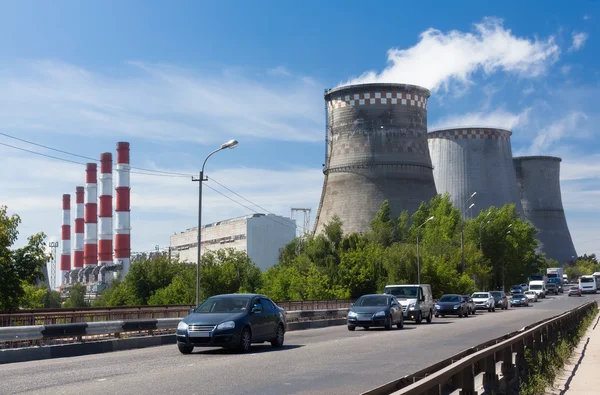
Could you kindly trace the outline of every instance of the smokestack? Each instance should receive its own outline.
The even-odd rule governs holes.
[[[101,167],[99,179],[100,186],[98,226],[98,262],[100,266],[112,264],[113,247],[112,236],[113,238],[112,223],[112,153],[101,153]]]
[[[97,264],[97,165],[94,163],[88,163],[86,167],[85,219],[84,250],[84,268],[94,268]],[[87,273],[92,270],[86,270]]]
[[[79,269],[83,268],[84,264],[84,194],[84,186],[76,186],[76,216],[74,222],[74,228],[75,226],[74,235],[75,238],[74,243],[74,258],[73,265],[75,269]]]
[[[116,189],[116,211],[115,242],[115,264],[122,263],[121,278],[124,278],[129,271],[131,250],[130,245],[130,152],[129,142],[117,142]]]
[[[70,217],[70,194],[63,194],[62,199],[63,222],[61,228],[61,242],[60,275],[60,284],[62,285],[68,283],[68,273],[71,268],[71,241],[70,232],[71,234]]]

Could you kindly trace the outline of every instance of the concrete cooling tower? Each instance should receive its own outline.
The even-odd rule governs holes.
[[[512,133],[507,130],[492,128],[453,128],[433,131],[428,134],[428,142],[434,168],[433,172],[438,193],[450,193],[453,204],[462,212],[464,218],[473,218],[481,211],[493,206],[499,208],[506,204],[515,204],[518,213],[525,219],[517,188],[516,177],[513,165],[510,138]],[[472,203],[476,204],[468,213],[466,212]],[[475,196],[471,197],[476,192]]]
[[[405,209],[411,214],[416,211],[421,203],[434,197],[436,192],[427,142],[427,100],[430,94],[428,90],[417,86],[400,84],[363,84],[346,86],[326,91],[325,96],[327,107],[327,151],[324,172],[325,176],[322,194],[315,224],[315,231],[319,234],[334,215],[338,215],[343,222],[344,233],[364,232],[369,230],[370,224],[384,201],[388,200],[392,215],[397,218]]]
[[[536,237],[539,242],[539,251],[545,253],[548,258],[554,259],[563,264],[570,260],[572,256],[577,256],[567,224],[562,202],[559,176],[561,159],[556,157],[542,156],[531,156],[514,158],[514,163],[521,200],[526,217],[538,230]]]

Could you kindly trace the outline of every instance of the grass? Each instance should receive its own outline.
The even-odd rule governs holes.
[[[592,309],[579,324],[575,330],[561,334],[557,342],[550,348],[538,353],[533,353],[528,349],[525,353],[525,357],[529,372],[527,380],[521,383],[519,393],[523,395],[544,395],[547,388],[553,384],[557,375],[570,357],[573,351],[598,313],[598,308],[595,304]]]

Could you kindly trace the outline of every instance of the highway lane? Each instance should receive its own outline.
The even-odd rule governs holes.
[[[273,350],[270,345],[255,345],[251,353],[244,355],[221,349],[196,349],[192,355],[181,355],[175,345],[78,357],[0,365],[0,393],[88,394],[125,393],[167,394],[177,393],[198,394],[315,394],[360,393],[426,367],[470,347],[521,328],[532,323],[558,314],[597,297],[593,295],[580,298],[570,298],[561,295],[548,298],[528,308],[512,308],[507,311],[483,312],[468,318],[437,318],[430,324],[407,324],[403,330],[377,330],[349,332],[345,326],[291,332],[286,335],[286,345],[281,350]]]

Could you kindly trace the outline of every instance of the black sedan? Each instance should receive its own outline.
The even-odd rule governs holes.
[[[521,293],[522,294],[514,294],[510,300],[510,304],[513,306],[529,306],[529,304],[527,296]]]
[[[359,298],[352,304],[347,316],[347,326],[349,331],[354,331],[357,326],[361,326],[365,329],[372,327],[385,327],[386,331],[392,329],[392,325],[396,325],[398,329],[402,329],[404,325],[402,307],[393,295],[381,294],[364,295]]]
[[[502,291],[490,291],[490,293],[494,299],[495,301],[495,307],[499,307],[503,310],[507,310],[509,306],[508,298],[507,298],[506,294]]]
[[[178,324],[176,337],[179,351],[184,354],[192,353],[194,347],[219,347],[234,348],[246,353],[250,348],[252,343],[261,343],[269,341],[273,347],[279,348],[283,345],[286,326],[285,311],[264,295],[252,294],[229,294],[210,297],[203,302]]]
[[[468,304],[465,300],[461,295],[452,294],[448,294],[443,296],[435,303],[435,317],[449,315],[456,315],[460,318],[468,316]]]

